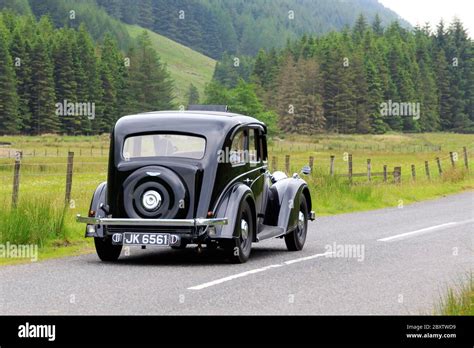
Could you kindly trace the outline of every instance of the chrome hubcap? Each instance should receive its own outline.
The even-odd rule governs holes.
[[[298,232],[299,236],[302,236],[304,232],[305,228],[305,216],[303,212],[301,211],[299,212],[298,221]]]
[[[150,190],[152,191],[148,191],[143,195],[142,200],[142,204],[145,209],[149,211],[152,211],[158,209],[161,205],[162,201],[162,197],[161,196],[158,192],[154,191]]]
[[[247,224],[246,220],[242,219],[241,222],[241,237],[244,241],[248,239],[248,222]]]

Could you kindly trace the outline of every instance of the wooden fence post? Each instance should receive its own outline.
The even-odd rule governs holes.
[[[430,180],[431,180],[430,174],[429,163],[428,161],[425,161],[425,169],[426,175],[429,181]]]
[[[440,159],[441,158],[437,157],[436,160],[438,168],[439,174],[441,177],[443,173],[443,172]]]
[[[352,183],[353,166],[352,159],[352,154],[349,154],[348,163],[348,172],[349,182]]]
[[[334,176],[334,163],[335,157],[336,156],[332,155],[330,157],[330,175],[333,176]]]
[[[416,169],[414,164],[412,164],[411,166],[412,178],[414,182],[416,179]]]
[[[290,175],[290,155],[286,155],[285,158],[285,169],[287,174]]]
[[[66,181],[65,205],[66,206],[70,205],[71,194],[72,182],[73,172],[73,168],[74,152],[68,152],[67,166]]]
[[[448,153],[450,154],[450,159],[452,167],[453,168],[455,168],[455,166],[454,153],[452,152]]]
[[[311,156],[309,158],[309,167],[311,168],[311,172],[313,172],[314,162],[314,158],[315,157]]]
[[[384,165],[383,168],[383,179],[386,184],[388,178],[386,177],[388,177],[387,173],[388,175],[387,170],[387,165]]]
[[[371,179],[371,159],[367,159],[367,174],[368,180],[370,183]]]
[[[275,156],[272,156],[271,167],[272,167],[272,171],[275,172],[277,169],[277,161]]]
[[[21,156],[21,152],[17,152],[16,155],[15,159],[14,172],[13,182],[12,201],[12,208],[17,208],[20,179]]]
[[[468,155],[467,151],[467,147],[463,147],[464,159],[465,168],[468,170],[469,170]]]
[[[394,182],[397,184],[399,184],[401,181],[401,167],[395,167],[394,170],[393,174],[394,178]]]

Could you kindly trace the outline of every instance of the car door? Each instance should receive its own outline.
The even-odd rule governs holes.
[[[247,182],[249,183],[254,195],[258,220],[263,219],[264,207],[264,200],[265,174],[267,170],[267,166],[264,162],[264,156],[262,142],[262,132],[261,128],[257,127],[248,129],[248,146],[247,144],[249,168]]]

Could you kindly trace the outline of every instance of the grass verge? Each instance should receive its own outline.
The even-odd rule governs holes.
[[[440,315],[459,316],[474,316],[474,280],[472,272],[467,278],[467,281],[463,281],[454,287],[447,289],[445,294],[438,305],[435,309],[434,314]]]

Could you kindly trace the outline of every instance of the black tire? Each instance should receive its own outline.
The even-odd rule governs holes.
[[[121,253],[122,245],[113,245],[110,238],[99,238],[95,237],[94,240],[97,254],[102,261],[107,262],[113,262],[117,261]]]
[[[298,223],[296,229],[285,236],[285,241],[288,251],[299,251],[303,249],[306,240],[308,221],[308,209],[306,200],[304,195],[301,193],[300,200],[300,204],[298,212]]]
[[[240,205],[235,228],[234,235],[239,236],[229,241],[225,244],[224,248],[228,257],[232,263],[243,263],[247,262],[250,256],[254,234],[255,233],[251,210],[250,206],[246,200],[243,200]]]

